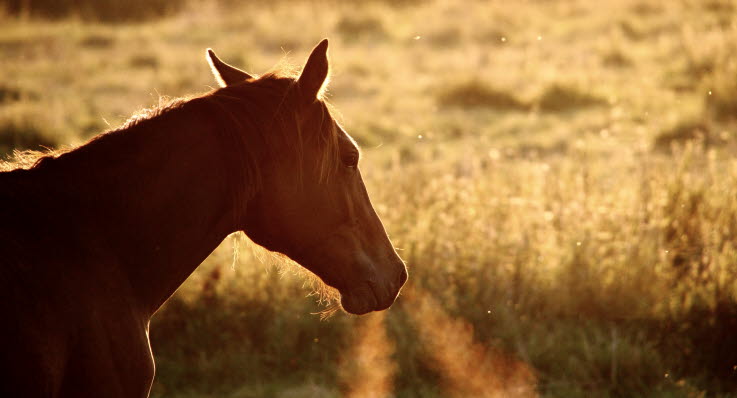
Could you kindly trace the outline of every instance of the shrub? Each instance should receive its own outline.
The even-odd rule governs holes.
[[[125,2],[109,0],[36,0],[32,1],[16,0],[8,0],[5,5],[8,12],[15,15],[28,15],[49,18],[62,18],[72,16],[76,16],[89,20],[97,20],[107,22],[126,22],[150,19],[171,14],[182,9],[186,4],[186,0],[130,0]]]
[[[563,112],[593,106],[603,105],[607,102],[604,99],[576,87],[555,83],[546,88],[540,95],[536,102],[537,108],[543,111],[556,112]]]
[[[503,110],[523,110],[528,109],[528,105],[513,95],[505,91],[490,86],[484,82],[477,79],[473,79],[458,84],[449,86],[443,89],[437,96],[437,101],[439,105],[451,107],[480,108],[485,108]]]
[[[707,82],[707,86],[705,96],[705,102],[707,107],[714,115],[718,119],[722,120],[737,119],[737,57],[733,57],[720,63]]]
[[[362,14],[358,14],[356,15],[345,15],[339,20],[336,26],[337,31],[347,39],[355,39],[363,37],[383,37],[386,33],[381,19],[375,16]]]
[[[712,137],[711,130],[707,124],[698,120],[689,120],[677,124],[673,127],[663,131],[658,134],[654,142],[654,149],[658,150],[669,151],[673,144],[683,144],[689,141],[702,139],[704,143],[710,145],[716,139]]]
[[[14,150],[34,149],[37,150],[54,147],[59,144],[47,135],[34,123],[26,119],[12,119],[0,122],[0,157],[9,155]]]

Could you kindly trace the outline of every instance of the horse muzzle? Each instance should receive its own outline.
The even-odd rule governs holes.
[[[343,289],[339,289],[341,296],[341,304],[344,310],[351,314],[360,315],[375,311],[381,311],[387,309],[393,304],[397,297],[401,288],[407,279],[407,272],[403,262],[399,268],[397,275],[390,278],[371,278],[349,288]]]

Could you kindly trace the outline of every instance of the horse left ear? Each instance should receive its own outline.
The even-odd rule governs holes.
[[[213,73],[213,74],[222,88],[230,85],[240,83],[253,77],[245,72],[239,69],[229,65],[219,59],[212,50],[208,48],[207,51],[207,59]]]
[[[302,98],[307,102],[311,103],[318,98],[323,88],[326,84],[329,70],[329,65],[327,55],[328,43],[328,39],[323,39],[312,51],[297,82]]]

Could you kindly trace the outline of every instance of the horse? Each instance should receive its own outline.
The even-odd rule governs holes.
[[[231,233],[243,231],[254,243],[292,259],[339,292],[341,306],[347,313],[362,314],[390,307],[407,278],[406,267],[394,249],[370,201],[358,167],[360,152],[355,142],[333,118],[323,95],[329,69],[326,38],[313,48],[300,74],[282,68],[256,77],[223,62],[209,48],[206,55],[219,87],[204,95],[178,100],[135,116],[120,128],[100,134],[78,148],[22,157],[0,173],[0,280],[3,351],[0,355],[0,397],[148,397],[156,369],[148,336],[150,318],[209,254]]]

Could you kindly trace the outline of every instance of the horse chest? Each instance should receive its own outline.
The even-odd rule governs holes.
[[[100,295],[86,305],[87,309],[79,312],[70,332],[68,343],[68,350],[61,396],[147,397],[154,375],[154,365],[148,338],[148,317],[139,313],[132,304],[120,299],[121,295]]]
[[[3,330],[4,341],[14,342],[1,358],[0,368],[5,370],[0,382],[0,396],[91,397],[147,397],[154,375],[154,366],[148,339],[148,318],[136,312],[131,305],[109,298],[117,295],[89,294],[99,289],[91,288],[69,294],[69,289],[61,289],[68,293],[61,294],[50,292],[55,299],[29,306],[17,304],[5,308],[7,314],[15,320],[13,327]]]
[[[63,384],[60,396],[119,397],[147,397],[154,375],[154,364],[150,349],[146,324],[124,314],[99,313],[81,322],[75,336],[70,341],[70,348],[65,366]]]

